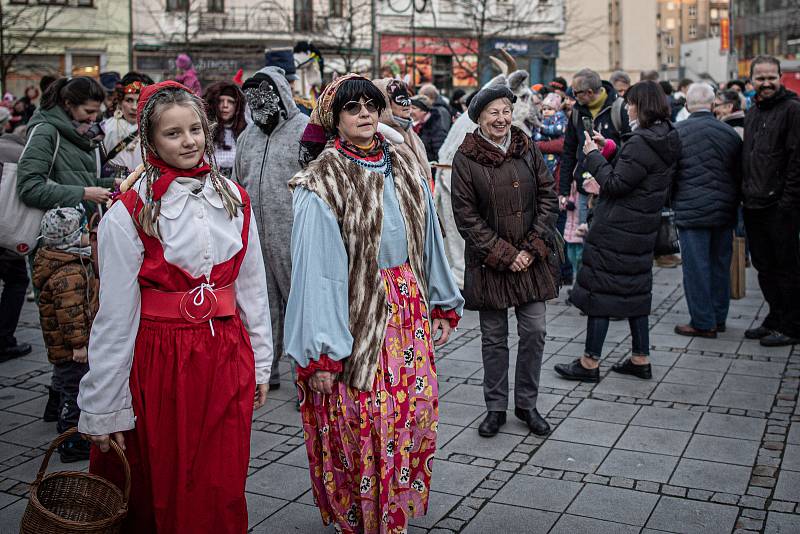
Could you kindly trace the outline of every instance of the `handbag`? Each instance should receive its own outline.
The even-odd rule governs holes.
[[[46,211],[26,205],[20,198],[17,189],[18,178],[17,174],[18,164],[14,163],[4,163],[2,171],[2,178],[0,178],[0,248],[11,250],[21,256],[25,256],[35,250],[40,233],[41,221]],[[60,134],[56,130],[56,145],[48,172],[47,179],[50,177],[60,145]],[[40,123],[34,126],[29,135],[19,159],[21,161]]]
[[[661,218],[656,238],[654,253],[655,256],[664,256],[676,254],[680,252],[679,239],[677,229],[675,223],[675,216],[671,206],[661,211]]]

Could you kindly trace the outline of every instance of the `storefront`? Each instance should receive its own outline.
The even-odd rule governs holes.
[[[556,60],[558,56],[558,41],[549,39],[533,40],[507,39],[492,39],[487,41],[483,51],[485,55],[494,55],[497,50],[504,49],[516,59],[518,68],[529,72],[531,85],[538,83],[547,83],[556,76]],[[490,62],[485,62],[481,74],[481,82],[486,83],[496,74]]]
[[[150,46],[138,45],[134,50],[134,70],[145,73],[157,81],[174,77],[175,73],[175,59],[179,53],[187,53],[192,59],[194,67],[203,86],[217,81],[231,80],[241,67],[246,75],[250,75],[264,66],[264,45],[230,45],[222,43],[216,43],[205,46],[196,44],[189,47],[165,46]]]
[[[426,83],[432,83],[445,93],[449,93],[455,88],[474,88],[478,86],[477,77],[477,40],[457,37],[448,38],[424,36],[396,35],[382,35],[380,41],[381,76],[400,76],[408,83],[416,87]]]

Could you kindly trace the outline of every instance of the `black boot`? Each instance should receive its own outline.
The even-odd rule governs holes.
[[[563,378],[570,380],[573,380],[585,382],[599,382],[599,368],[589,369],[586,368],[581,365],[581,359],[579,358],[568,364],[556,364],[554,367],[555,371]]]
[[[515,416],[527,424],[531,432],[539,436],[544,436],[550,433],[550,427],[546,420],[539,414],[537,409],[530,409],[528,410],[520,408],[515,408]]]
[[[622,362],[615,363],[612,367],[612,371],[622,374],[628,374],[643,379],[652,379],[652,369],[650,364],[638,365],[633,363],[629,357]]]
[[[17,343],[11,346],[7,346],[0,349],[0,363],[16,358],[24,356],[32,352],[32,346],[27,343]]]
[[[755,328],[749,329],[745,331],[745,338],[754,340],[763,338],[768,336],[772,334],[772,330],[763,326],[760,326]]]
[[[499,431],[500,427],[506,423],[506,411],[489,411],[486,417],[479,427],[478,430],[479,435],[483,437],[494,437]]]
[[[70,463],[88,460],[90,453],[90,443],[74,435],[73,438],[67,440],[59,446],[59,452],[62,463]]]
[[[56,422],[59,416],[60,394],[51,387],[47,385],[48,393],[48,399],[42,418],[46,422]]]

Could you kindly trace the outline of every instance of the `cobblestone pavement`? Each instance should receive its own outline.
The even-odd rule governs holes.
[[[467,313],[454,339],[438,355],[441,425],[428,516],[413,521],[410,533],[578,533],[737,532],[800,533],[800,408],[797,403],[800,368],[800,347],[768,349],[743,338],[743,332],[765,313],[754,272],[748,272],[748,297],[732,302],[727,331],[716,340],[684,338],[673,334],[674,325],[688,320],[680,282],[680,270],[656,270],[651,335],[654,380],[645,381],[608,373],[610,365],[630,353],[627,321],[611,323],[600,384],[577,384],[557,378],[552,366],[581,355],[586,320],[560,299],[548,305],[548,331],[538,407],[555,429],[546,440],[533,436],[513,416],[494,439],[479,438],[476,429],[484,414],[480,344],[477,314]],[[247,492],[252,533],[333,532],[323,527],[310,495],[306,455],[288,365],[284,363],[284,384],[255,415]],[[0,533],[15,532],[26,503],[27,484],[34,478],[55,428],[40,419],[50,378],[34,306],[27,303],[17,337],[36,346],[32,356],[0,364]],[[64,469],[55,457],[50,470]],[[518,338],[511,333],[512,353]]]

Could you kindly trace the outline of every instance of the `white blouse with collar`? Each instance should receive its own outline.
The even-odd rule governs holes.
[[[135,415],[132,411],[129,378],[140,318],[141,298],[138,276],[144,256],[144,248],[128,210],[122,202],[116,202],[101,220],[98,233],[100,282],[100,306],[92,327],[88,349],[90,369],[81,381],[78,402],[81,412],[78,428],[83,433],[97,435],[128,430],[135,427]],[[209,276],[213,267],[233,257],[242,247],[243,215],[230,219],[219,196],[208,179],[204,183],[192,178],[179,178],[172,183],[162,198],[160,215],[158,223],[166,261],[181,268],[194,277]],[[247,249],[235,285],[236,301],[245,327],[250,337],[255,359],[256,384],[268,384],[273,355],[272,339],[265,271],[255,218],[251,214]],[[139,180],[134,187],[144,199],[144,180]],[[232,181],[227,184],[238,198],[240,193]]]

